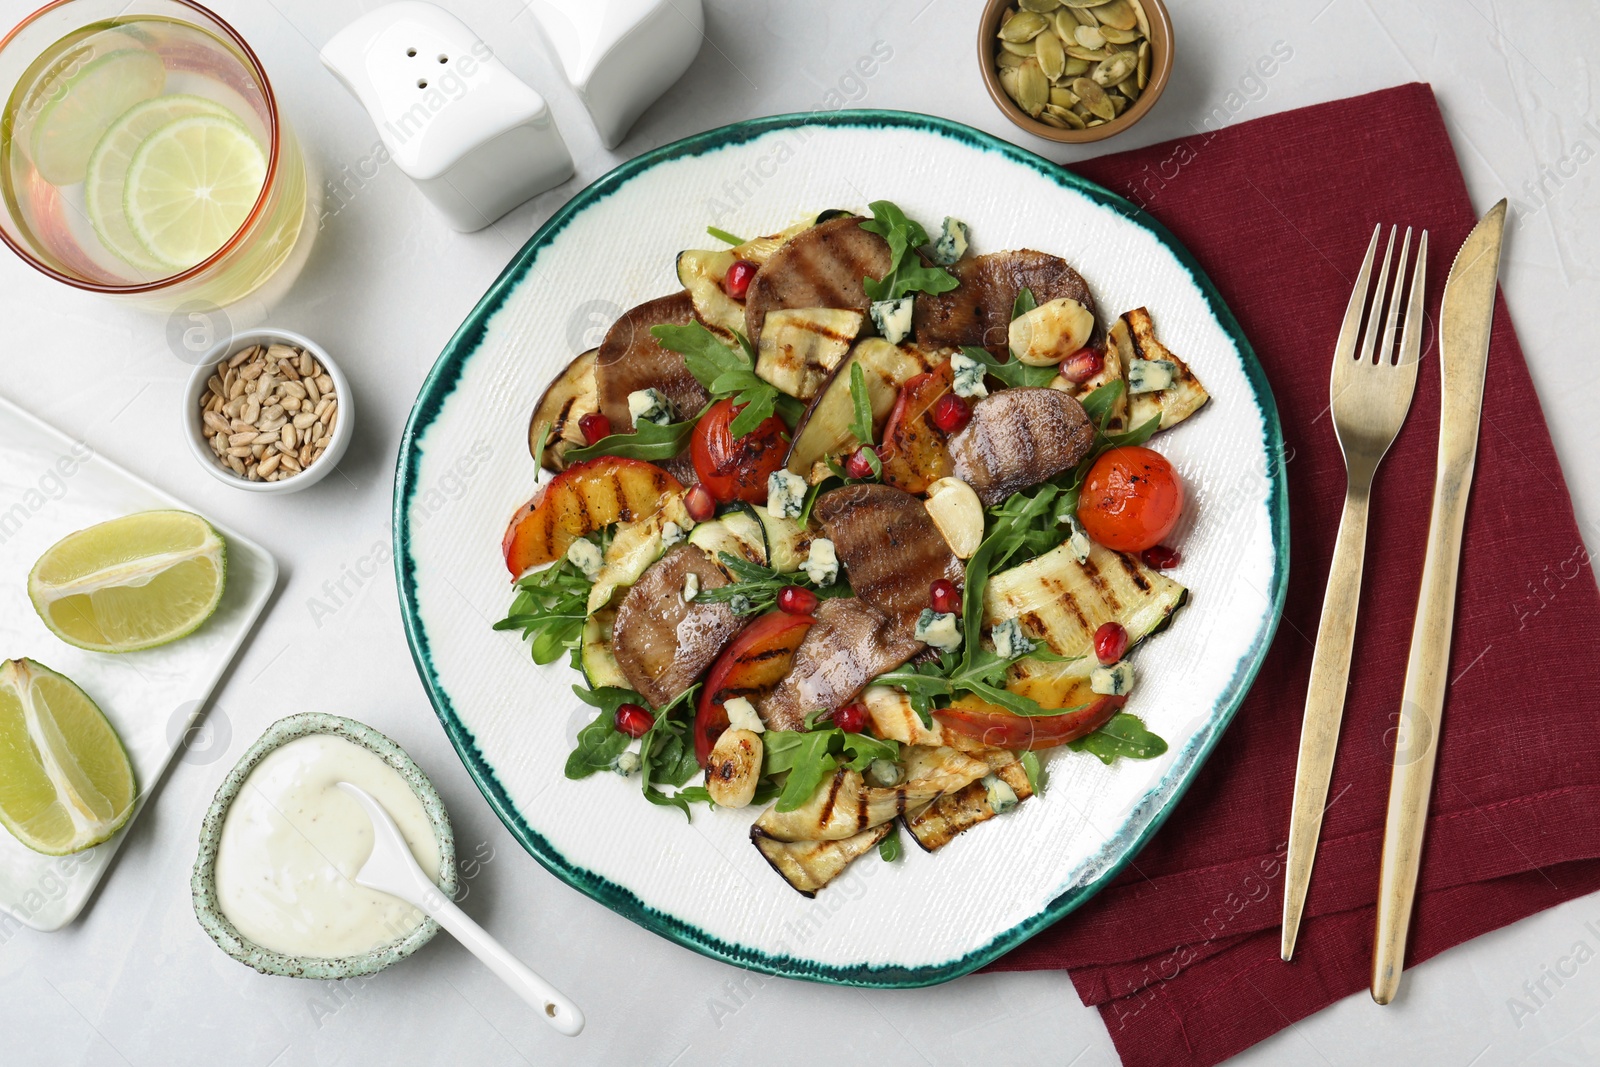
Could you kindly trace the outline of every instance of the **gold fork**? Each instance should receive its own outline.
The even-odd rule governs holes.
[[[1405,420],[1414,393],[1420,348],[1428,234],[1422,230],[1407,296],[1402,287],[1413,232],[1407,227],[1390,291],[1390,267],[1397,228],[1391,228],[1368,311],[1364,316],[1374,260],[1382,230],[1381,224],[1374,231],[1350,299],[1335,349],[1330,389],[1333,426],[1347,465],[1347,492],[1329,574],[1312,663],[1298,761],[1287,851],[1281,953],[1285,962],[1292,958],[1320,833],[1345,699],[1362,576],[1371,485],[1377,468]],[[1403,328],[1399,317],[1401,302],[1406,305]]]

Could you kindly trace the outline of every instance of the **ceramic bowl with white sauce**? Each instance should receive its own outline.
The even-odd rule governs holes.
[[[200,925],[227,955],[265,974],[325,980],[370,975],[415,952],[437,933],[437,924],[396,899],[362,889],[349,880],[370,849],[371,827],[364,814],[353,816],[343,802],[356,803],[332,786],[335,779],[354,780],[378,797],[400,825],[420,862],[437,869],[436,883],[447,897],[454,897],[458,884],[453,835],[445,808],[433,785],[400,746],[379,731],[346,717],[304,712],[277,721],[255,742],[221,784],[205,816],[190,888]],[[329,921],[322,933],[303,922],[281,922],[274,901],[311,895],[308,890],[326,893]],[[338,867],[314,876],[294,867],[309,851]],[[290,804],[330,805],[304,823]],[[381,924],[382,936],[362,936],[375,923]],[[333,839],[315,836],[335,833],[330,823],[343,823]]]

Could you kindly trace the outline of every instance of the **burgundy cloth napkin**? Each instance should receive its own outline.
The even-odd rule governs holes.
[[[1078,165],[1073,169],[1143,205],[1194,253],[1240,321],[1272,383],[1286,439],[1292,559],[1286,607],[1268,658],[1233,724],[1165,826],[1104,893],[995,964],[996,969],[1067,968],[1084,1003],[1097,1006],[1127,1067],[1214,1064],[1368,984],[1380,846],[1404,670],[1423,561],[1439,422],[1438,308],[1453,255],[1487,203],[1471,203],[1432,91],[1416,84],[1282,114]],[[1502,300],[1496,310],[1476,474],[1467,520],[1444,727],[1408,964],[1600,886],[1600,597],[1509,313]],[[1284,848],[1309,666],[1346,481],[1327,406],[1331,353],[1354,277],[1375,223],[1429,229],[1428,326],[1423,363],[1410,417],[1377,477],[1350,685],[1322,839],[1294,963],[1278,959]]]

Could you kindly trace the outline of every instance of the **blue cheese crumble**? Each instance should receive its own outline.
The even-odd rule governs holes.
[[[628,777],[637,772],[642,764],[641,756],[636,752],[625,750],[614,757],[610,764],[610,769],[615,773],[624,777]]]
[[[957,614],[951,613],[936,613],[930,608],[924,608],[919,616],[914,629],[914,638],[942,651],[953,651],[962,644],[963,638]]]
[[[1091,690],[1097,694],[1109,696],[1124,696],[1130,693],[1134,684],[1134,672],[1131,663],[1124,660],[1107,667],[1099,667],[1093,670],[1090,679]]]
[[[806,480],[799,475],[789,471],[780,469],[771,473],[768,478],[767,489],[767,508],[770,514],[776,517],[797,519],[802,515],[807,488]]]
[[[965,398],[976,399],[985,397],[989,394],[984,381],[986,371],[982,363],[962,353],[955,353],[950,360],[953,373],[952,389],[957,395]]]
[[[685,540],[686,535],[683,529],[675,522],[668,520],[663,523],[661,531],[662,548],[669,548]]]
[[[1176,364],[1167,360],[1152,360],[1132,359],[1129,363],[1127,373],[1128,392],[1133,395],[1155,392],[1170,388],[1174,383],[1176,372]]]
[[[1092,543],[1086,532],[1075,515],[1069,515],[1068,520],[1070,531],[1066,544],[1078,563],[1083,564],[1088,561],[1091,551]]]
[[[871,304],[869,310],[872,321],[884,339],[891,344],[898,344],[910,337],[912,330],[914,303],[914,297],[909,294],[898,299],[878,301]]]
[[[810,543],[807,561],[800,567],[817,587],[831,586],[837,580],[839,564],[834,543],[828,538],[817,538]]]
[[[730,729],[742,729],[758,734],[765,733],[765,727],[752,703],[745,697],[734,697],[725,702],[724,707],[728,717]]]
[[[982,780],[988,802],[995,815],[1004,814],[1014,809],[1019,804],[1019,799],[1015,791],[1005,780],[994,774],[988,774]]]
[[[991,632],[996,654],[1004,659],[1011,660],[1031,653],[1036,646],[1025,634],[1019,621],[1015,619],[1006,619],[994,626]]]
[[[630,414],[635,425],[645,422],[661,425],[666,425],[672,422],[674,413],[671,402],[663,393],[653,387],[631,392],[627,399]]]
[[[604,563],[603,554],[597,545],[587,539],[580,539],[573,542],[566,554],[566,558],[581,570],[590,582],[595,582]]]
[[[931,245],[930,258],[936,265],[944,267],[951,266],[965,255],[970,243],[970,230],[964,222],[947,216],[943,221],[940,234]]]

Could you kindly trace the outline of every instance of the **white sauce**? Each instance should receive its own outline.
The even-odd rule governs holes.
[[[366,790],[388,810],[422,868],[432,873],[439,869],[439,846],[421,802],[398,772],[369,750],[335,735],[313,734],[292,741],[271,752],[251,771],[224,818],[214,877],[222,911],[244,937],[262,947],[285,954],[329,958],[359,954],[390,943],[420,925],[422,913],[395,897],[362,887],[352,880],[373,850],[372,826],[360,803],[336,787],[345,780]]]

